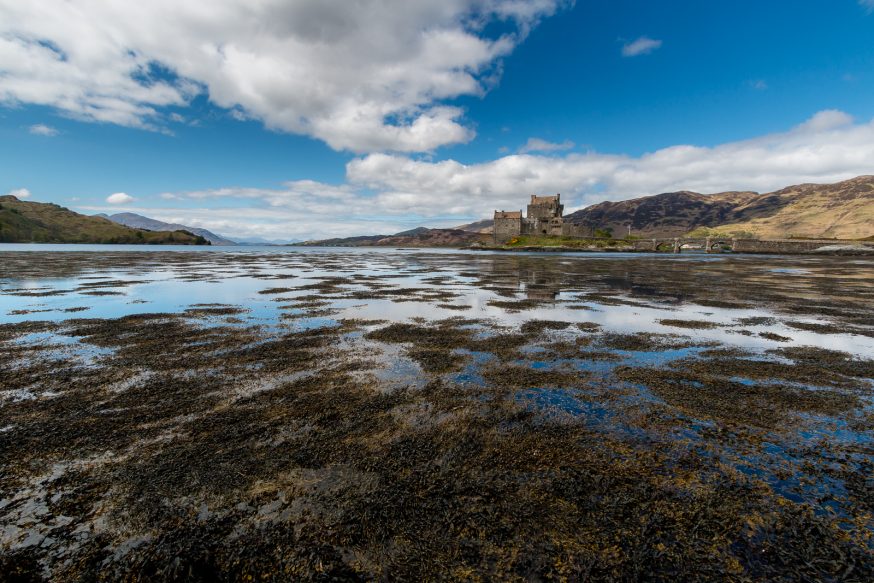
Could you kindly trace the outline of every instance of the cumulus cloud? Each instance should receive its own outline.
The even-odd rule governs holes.
[[[519,148],[518,152],[522,154],[533,152],[543,152],[560,151],[572,149],[575,144],[571,140],[566,140],[560,143],[554,143],[538,138],[531,137],[523,146]]]
[[[642,36],[635,40],[624,44],[621,52],[624,57],[632,57],[642,55],[649,54],[658,49],[662,46],[663,41],[650,38],[646,36]]]
[[[177,119],[166,107],[186,107],[196,95],[206,94],[214,104],[230,110],[239,118],[260,120],[271,129],[307,135],[324,141],[333,148],[361,153],[386,150],[416,152],[470,140],[474,134],[463,122],[463,111],[444,102],[462,95],[482,95],[494,79],[501,58],[509,54],[539,20],[556,12],[572,0],[419,0],[410,3],[391,0],[207,0],[130,2],[29,0],[0,0],[0,103],[49,105],[75,118],[156,130]],[[500,35],[486,33],[497,20],[505,24]]]
[[[24,188],[20,188],[14,189],[6,193],[6,195],[10,195],[15,197],[19,199],[26,199],[30,197],[32,193],[28,189]]]
[[[122,192],[118,192],[110,195],[106,198],[106,202],[113,205],[123,205],[131,202],[135,199],[126,193]]]
[[[739,190],[766,192],[804,182],[830,183],[874,172],[874,122],[856,123],[844,112],[826,110],[785,132],[710,147],[676,145],[637,157],[593,152],[556,155],[512,154],[479,164],[464,164],[454,160],[428,161],[397,154],[376,153],[354,159],[347,164],[345,184],[328,184],[307,180],[291,181],[274,188],[232,188],[166,193],[160,198],[198,203],[199,209],[145,209],[142,214],[238,236],[256,235],[271,238],[310,238],[398,232],[416,226],[447,227],[490,216],[494,208],[518,209],[530,194],[561,192],[569,210],[607,200],[617,200],[679,190],[690,190],[705,193]]]
[[[831,182],[874,171],[874,123],[854,124],[836,112],[822,112],[788,132],[708,148],[684,145],[667,148],[639,157],[593,153],[546,156],[523,154],[505,156],[486,163],[467,165],[450,159],[436,162],[416,160],[401,155],[373,154],[353,160],[347,165],[347,184],[332,185],[306,180],[289,182],[276,189],[232,188],[174,193],[175,197],[217,204],[244,201],[248,209],[219,209],[216,216],[204,210],[196,217],[206,223],[221,215],[222,224],[212,226],[246,233],[246,219],[275,225],[277,236],[314,237],[339,234],[389,232],[417,225],[446,226],[489,215],[494,208],[517,208],[530,193],[562,192],[571,207],[681,189],[714,192],[737,189],[767,191],[800,182]]]
[[[41,136],[52,137],[58,135],[59,131],[55,128],[44,124],[36,124],[30,126],[28,131],[32,134]]]
[[[853,117],[846,113],[839,110],[824,110],[819,112],[798,127],[797,131],[803,133],[810,133],[823,132],[851,125],[854,121]]]
[[[313,215],[288,207],[255,206],[237,207],[217,207],[211,205],[184,209],[147,207],[126,207],[126,211],[136,213],[169,223],[183,224],[194,228],[203,228],[231,238],[259,237],[270,240],[284,240],[343,237],[355,234],[391,234],[422,225],[421,219],[414,217],[386,217],[325,214]],[[116,208],[108,206],[81,206],[78,210],[92,212],[117,212]],[[450,227],[460,223],[457,219],[431,219],[432,226]]]
[[[380,192],[379,200],[399,204],[403,200],[418,201],[435,209],[452,208],[482,215],[494,207],[514,208],[530,193],[562,192],[571,204],[581,205],[679,190],[693,190],[705,193],[733,190],[769,191],[800,182],[831,182],[874,172],[874,122],[855,124],[848,114],[837,111],[824,111],[786,132],[710,147],[678,145],[636,157],[591,152],[582,154],[570,153],[562,157],[523,155],[506,156],[483,164],[465,165],[452,161],[429,163],[395,155],[375,154],[351,161],[346,168],[349,181]]]

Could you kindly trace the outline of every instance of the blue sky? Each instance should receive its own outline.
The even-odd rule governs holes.
[[[874,1],[576,0],[423,0],[414,4],[380,0],[155,1],[139,7],[82,0],[70,2],[0,0],[0,193],[17,192],[35,201],[55,202],[85,213],[130,211],[207,228],[230,235],[291,239],[395,231],[417,225],[448,226],[488,216],[493,208],[517,208],[531,192],[561,192],[571,207],[679,189],[709,192],[739,188],[765,191],[800,182],[837,180],[874,171]]]

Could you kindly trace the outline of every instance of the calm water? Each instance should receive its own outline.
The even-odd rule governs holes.
[[[532,319],[595,323],[613,332],[683,333],[701,339],[754,350],[803,345],[839,350],[865,357],[874,357],[874,321],[864,316],[874,297],[874,260],[833,257],[777,257],[688,254],[662,256],[606,253],[507,254],[448,250],[408,250],[356,248],[107,246],[91,245],[0,245],[0,323],[40,320],[61,321],[76,318],[114,318],[137,313],[180,312],[202,303],[243,307],[242,324],[276,325],[296,309],[289,306],[302,298],[323,300],[330,317],[298,318],[296,326],[321,326],[346,317],[401,322],[462,317],[494,320],[510,327]],[[706,329],[678,329],[659,320],[709,321],[714,327]],[[328,278],[344,278],[337,289],[323,294],[300,288],[318,284]],[[528,300],[528,304],[508,308],[502,302]],[[428,294],[450,294],[447,299],[431,301]],[[366,298],[366,291],[375,289],[385,293]]]

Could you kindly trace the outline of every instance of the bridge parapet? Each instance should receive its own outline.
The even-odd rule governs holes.
[[[841,240],[833,239],[823,239],[819,240],[809,239],[776,239],[770,240],[736,239],[733,244],[733,251],[741,253],[759,253],[766,254],[770,253],[801,254],[819,252],[847,250],[868,251],[874,254],[874,241]]]
[[[651,252],[660,251],[671,251],[675,253],[679,253],[685,248],[699,248],[709,253],[715,251],[721,251],[724,246],[731,246],[731,241],[726,239],[706,238],[655,238],[651,239],[640,239],[632,241],[635,251],[647,251]]]
[[[665,251],[679,253],[686,249],[700,249],[708,253],[728,251],[739,253],[782,254],[804,254],[817,252],[840,251],[844,248],[849,251],[857,251],[874,253],[874,241],[841,240],[831,239],[773,239],[769,240],[757,239],[731,239],[711,237],[707,238],[664,238],[638,239],[633,241],[634,251],[647,252]]]

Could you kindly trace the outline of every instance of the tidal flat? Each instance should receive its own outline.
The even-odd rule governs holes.
[[[874,258],[781,256],[474,253],[441,250],[238,248],[200,250],[0,247],[0,580],[33,581],[545,580],[874,581]]]

